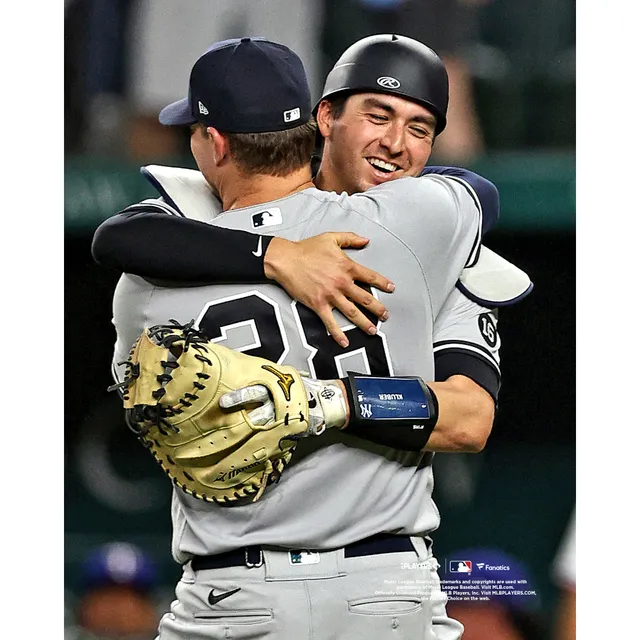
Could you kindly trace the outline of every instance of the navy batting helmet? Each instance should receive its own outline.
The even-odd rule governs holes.
[[[342,55],[327,76],[322,96],[315,108],[314,114],[321,100],[346,93],[377,92],[397,95],[406,98],[424,106],[437,117],[436,136],[445,128],[448,102],[448,76],[443,62],[434,51],[419,41],[403,36],[392,34],[380,34],[363,38],[349,47]]]

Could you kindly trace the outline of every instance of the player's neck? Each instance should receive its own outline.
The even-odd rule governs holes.
[[[338,193],[346,192],[350,193],[345,187],[342,180],[336,171],[331,170],[327,168],[328,163],[324,159],[314,179],[315,186],[322,191],[330,191]]]
[[[228,180],[224,181],[220,186],[220,194],[224,210],[236,209],[265,203],[283,198],[305,189],[313,187],[311,172],[309,167],[305,167],[284,177],[261,174],[251,176],[241,173],[237,173]]]

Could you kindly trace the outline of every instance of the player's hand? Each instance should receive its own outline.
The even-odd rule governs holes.
[[[344,384],[339,380],[317,380],[309,378],[301,372],[309,404],[309,428],[307,435],[320,435],[327,428],[343,428],[348,424],[350,415]],[[221,396],[219,402],[220,407],[227,411],[247,410],[250,421],[255,425],[267,425],[274,421],[276,412],[274,403],[267,387],[261,384],[255,384],[230,391]]]
[[[356,281],[376,288],[387,293],[392,292],[395,286],[390,280],[373,270],[366,268],[348,257],[342,248],[362,248],[368,244],[368,239],[350,232],[329,232],[296,242],[276,237],[270,243],[264,257],[264,268],[267,278],[277,281],[291,297],[313,310],[321,319],[330,335],[343,347],[349,346],[348,339],[331,312],[334,308],[341,312],[350,322],[371,335],[376,334],[376,327],[356,305],[363,307],[382,321],[387,319],[388,313],[384,305],[356,283]]]

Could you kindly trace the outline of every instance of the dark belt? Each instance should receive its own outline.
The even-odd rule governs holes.
[[[194,556],[191,562],[191,567],[194,571],[239,566],[257,567],[262,565],[262,557],[263,546],[250,546],[219,554],[207,556]],[[349,558],[389,553],[416,551],[409,537],[387,534],[378,534],[345,546],[345,557]],[[424,539],[429,547],[430,539]],[[280,549],[284,551],[296,551],[292,549]],[[264,549],[274,549],[274,547],[264,547]]]

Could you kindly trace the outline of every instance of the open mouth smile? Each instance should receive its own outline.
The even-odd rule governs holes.
[[[384,173],[389,174],[401,169],[398,166],[392,163],[381,160],[377,158],[369,157],[365,159],[375,168],[375,169]]]

